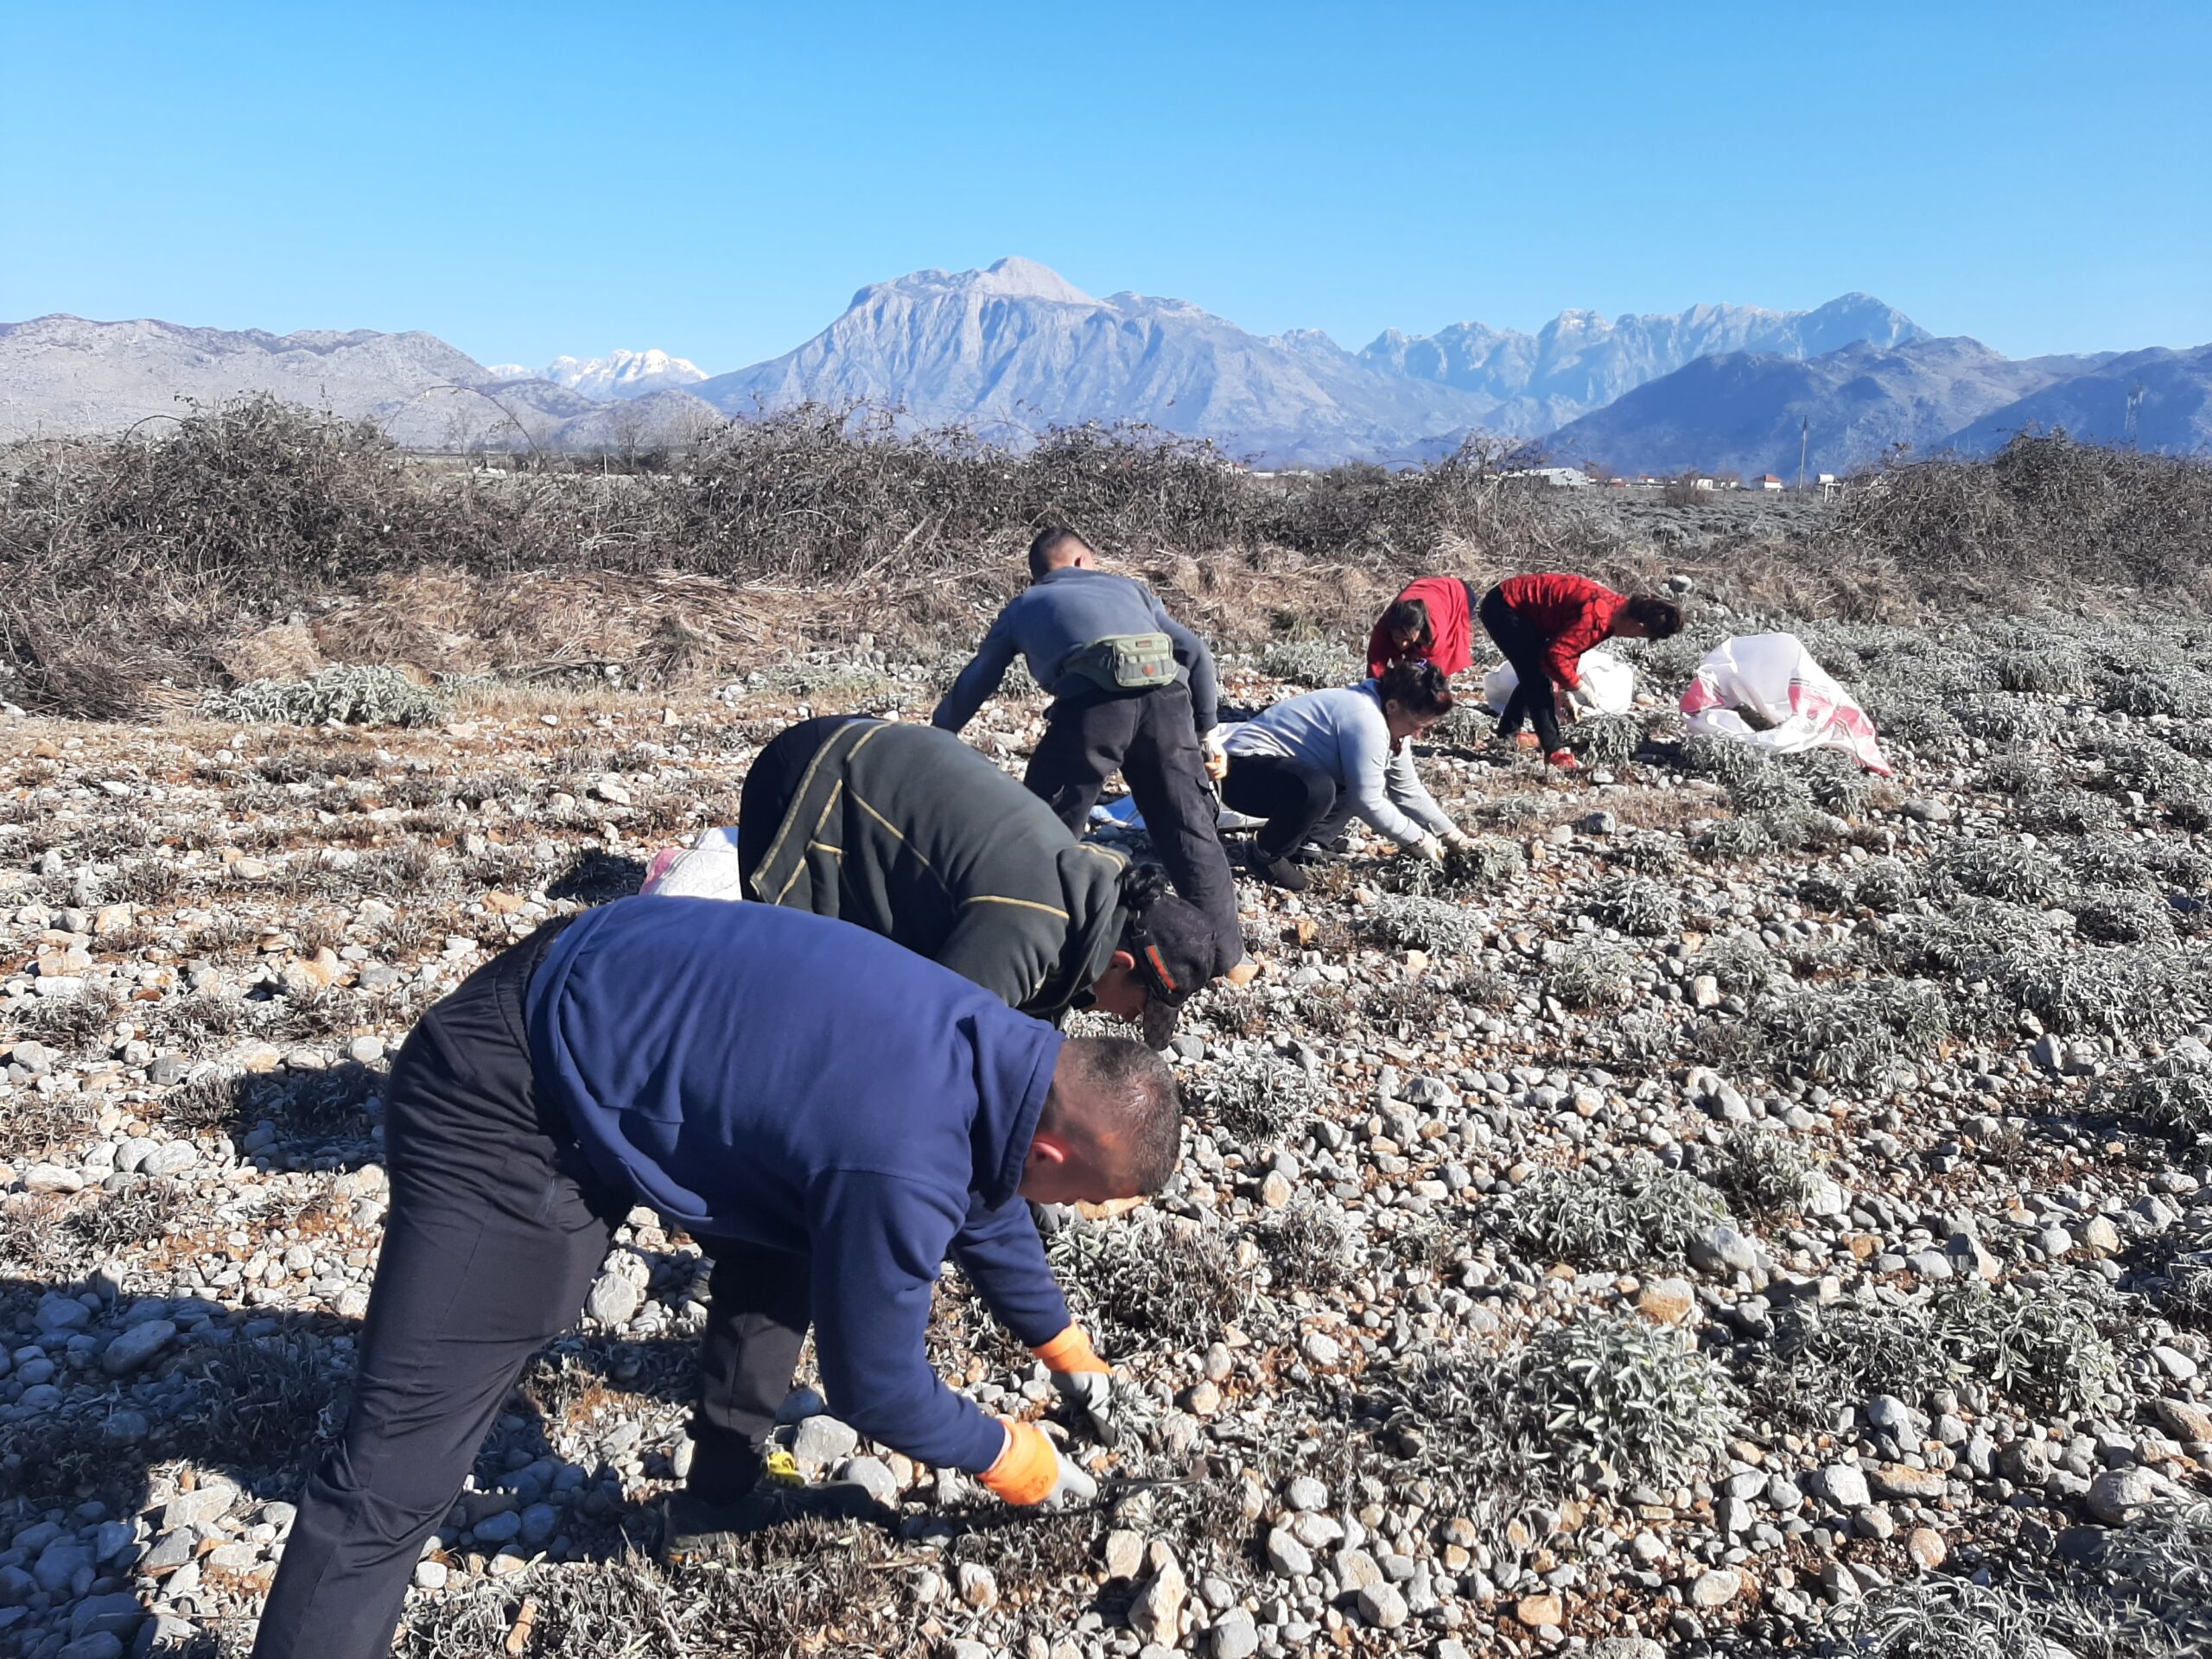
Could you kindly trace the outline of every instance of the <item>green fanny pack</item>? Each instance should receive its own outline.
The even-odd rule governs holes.
[[[1179,673],[1171,638],[1161,632],[1109,636],[1073,650],[1063,659],[1059,671],[1062,681],[1075,677],[1106,690],[1135,690],[1173,683]]]

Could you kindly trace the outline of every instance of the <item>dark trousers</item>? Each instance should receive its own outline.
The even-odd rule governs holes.
[[[741,1497],[756,1484],[778,1413],[790,1392],[810,1319],[810,1260],[728,1241],[700,1240],[711,1262],[709,1314],[702,1341],[698,1395],[690,1429],[695,1448],[686,1490],[707,1502],[723,1504]]]
[[[1232,875],[1218,837],[1218,811],[1207,782],[1187,687],[1179,683],[1121,696],[1058,699],[1048,710],[1045,734],[1033,753],[1024,782],[1080,837],[1106,779],[1121,771],[1160,859],[1178,892],[1212,921],[1217,942],[1216,973],[1234,966],[1244,955]]]
[[[386,1150],[392,1198],[364,1331],[350,1415],[341,1440],[311,1470],[259,1629],[255,1659],[385,1659],[420,1548],[454,1503],[483,1439],[532,1354],[574,1324],[628,1201],[612,1194],[586,1168],[564,1122],[542,1109],[534,1095],[522,1020],[522,991],[554,928],[500,955],[429,1011],[410,1035],[395,1067],[386,1103]]]
[[[1510,739],[1519,732],[1524,718],[1532,721],[1545,753],[1555,753],[1561,746],[1547,650],[1548,642],[1515,612],[1495,587],[1482,598],[1477,612],[1488,634],[1516,671],[1517,686],[1502,713],[1497,735]]]
[[[574,1325],[630,1198],[610,1191],[587,1166],[564,1121],[536,1100],[522,1020],[523,990],[556,925],[497,957],[429,1011],[411,1034],[395,1068],[385,1114],[391,1203],[364,1332],[351,1412],[343,1439],[310,1473],[259,1629],[254,1659],[385,1659],[422,1544],[449,1512],[487,1432],[531,1356]],[[790,1382],[808,1321],[806,1262],[747,1247],[713,1246],[712,1305],[704,1339],[692,1487],[715,1502],[749,1489]]]
[[[1268,820],[1255,837],[1255,853],[1270,863],[1296,852],[1334,810],[1340,789],[1334,776],[1306,762],[1271,754],[1242,754],[1234,757],[1222,790],[1224,803],[1235,811]]]
[[[798,791],[806,768],[836,730],[859,715],[818,716],[792,726],[769,741],[748,767],[740,796],[739,842],[740,865],[747,897],[757,899],[751,873],[758,868]]]

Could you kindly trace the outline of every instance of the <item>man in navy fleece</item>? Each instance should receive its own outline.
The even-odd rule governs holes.
[[[311,1471],[257,1636],[256,1659],[370,1659],[385,1655],[416,1560],[459,1492],[481,1440],[531,1354],[573,1323],[620,1219],[640,1203],[687,1230],[776,1252],[804,1283],[826,1395],[845,1421],[922,1463],[969,1471],[1010,1503],[1036,1503],[1096,1489],[1034,1425],[988,1416],[934,1375],[923,1350],[934,1281],[950,1255],[1018,1338],[1046,1348],[1072,1329],[1025,1202],[1105,1201],[1158,1192],[1178,1161],[1181,1120],[1173,1078],[1156,1055],[1128,1039],[1066,1039],[955,974],[861,928],[793,911],[709,899],[647,897],[622,900],[541,932],[487,964],[423,1018],[396,1065],[385,1111],[391,1204],[345,1436]]]

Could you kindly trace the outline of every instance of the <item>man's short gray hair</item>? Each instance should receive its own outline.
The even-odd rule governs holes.
[[[1132,1038],[1105,1036],[1070,1039],[1066,1057],[1073,1071],[1055,1090],[1056,1107],[1049,1127],[1082,1137],[1096,1148],[1099,1157],[1141,1193],[1155,1194],[1163,1189],[1179,1161],[1182,1118],[1179,1096],[1173,1071],[1158,1054]]]

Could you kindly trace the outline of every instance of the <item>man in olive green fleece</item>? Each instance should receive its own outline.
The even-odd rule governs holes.
[[[1077,840],[1040,800],[983,756],[941,729],[867,719],[823,717],[793,727],[771,741],[748,772],[741,803],[739,864],[748,898],[855,922],[960,973],[1023,1012],[1058,1022],[1071,1008],[1090,1007],[1142,1023],[1152,1046],[1165,1046],[1179,1006],[1214,974],[1215,930],[1197,907],[1167,892],[1161,873],[1110,849]]]

